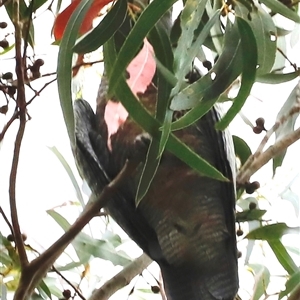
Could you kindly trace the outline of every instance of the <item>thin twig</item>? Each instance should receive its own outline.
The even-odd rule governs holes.
[[[14,121],[15,120],[17,119],[19,115],[19,111],[15,110],[15,111],[11,118],[10,119],[5,125],[2,130],[0,134],[0,142],[2,141],[7,131],[11,125]]]
[[[34,96],[26,103],[26,107],[27,106],[32,103],[32,102],[36,97],[40,95],[40,94],[47,86],[56,81],[56,78],[54,78],[54,79],[44,84],[44,85],[40,90],[36,92]]]
[[[92,66],[93,64],[102,63],[103,61],[103,59],[99,59],[101,60],[97,60],[89,62],[82,62],[77,64],[72,67],[72,69],[73,71],[78,69],[83,66]]]
[[[0,207],[0,212],[2,215],[10,230],[12,235],[14,234],[13,229],[13,228],[6,215],[1,206]]]
[[[278,50],[281,54],[290,64],[295,70],[296,72],[297,70],[297,65],[296,64],[291,62],[284,52],[279,48],[277,46],[277,52]]]
[[[24,269],[28,263],[28,260],[23,241],[20,228],[18,217],[16,201],[16,181],[19,158],[21,145],[25,129],[26,121],[26,103],[25,96],[24,79],[24,75],[23,60],[21,52],[22,46],[22,24],[19,19],[19,0],[13,0],[13,10],[15,33],[15,41],[16,63],[16,73],[18,81],[17,92],[17,107],[19,111],[19,119],[20,123],[16,138],[11,170],[9,181],[9,193],[11,214],[12,226],[13,226],[15,243],[19,254],[21,269]]]
[[[19,116],[19,111],[17,110],[16,109],[14,113],[8,122],[5,125],[2,130],[0,134],[0,142],[2,141],[7,131],[11,125]],[[38,96],[39,96],[42,91],[48,86],[55,81],[56,81],[56,78],[44,84],[44,86],[38,91],[36,93],[26,104],[26,107],[31,104],[34,99]]]
[[[53,266],[52,267],[53,271],[59,275],[67,284],[73,288],[75,292],[82,300],[86,300],[86,299],[76,287],[59,271]]]

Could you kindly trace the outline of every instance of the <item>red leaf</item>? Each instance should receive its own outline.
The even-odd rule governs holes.
[[[59,14],[58,15],[54,23],[53,31],[55,39],[56,40],[60,40],[62,37],[67,24],[73,12],[74,12],[81,0],[73,0],[71,4],[64,10]],[[94,19],[98,16],[100,10],[106,5],[112,1],[113,0],[94,0],[94,1],[87,13],[85,17],[79,30],[80,34],[83,34],[92,29],[92,23]]]
[[[145,39],[143,48],[127,67],[127,71],[130,77],[127,79],[127,83],[135,95],[138,93],[144,93],[151,82],[156,70],[156,64],[154,58],[154,52],[152,47],[150,43]],[[126,110],[120,102],[114,102],[109,100],[106,106],[105,111],[104,117],[108,128],[108,146],[111,150],[111,142],[110,138],[119,128],[126,120],[128,116],[128,112]]]
[[[145,39],[143,47],[136,57],[130,63],[127,68],[127,72],[128,72],[130,77],[127,81],[127,83],[135,95],[138,93],[143,93],[145,92],[153,77],[156,69],[156,64],[154,58],[154,53],[152,45]]]

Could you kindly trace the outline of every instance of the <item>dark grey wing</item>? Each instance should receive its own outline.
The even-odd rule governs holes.
[[[81,100],[76,100],[74,104],[75,116],[75,126],[76,144],[73,150],[77,165],[82,177],[86,180],[93,193],[99,196],[103,189],[111,180],[109,177],[110,172],[109,167],[110,157],[110,153],[107,147],[107,139],[102,137],[106,135],[106,128],[99,128],[95,115],[88,102]],[[138,245],[149,255],[152,248],[158,249],[158,243],[156,235],[154,231],[148,224],[142,215],[137,213],[134,202],[134,198],[129,199],[120,194],[116,194],[108,203],[105,208],[108,212],[115,220]],[[101,130],[104,133],[101,135]]]

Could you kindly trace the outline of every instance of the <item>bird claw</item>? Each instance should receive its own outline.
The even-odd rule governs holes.
[[[136,136],[136,137],[134,141],[134,150],[128,159],[133,158],[143,161],[145,160],[151,140],[151,136],[147,133],[143,133]]]

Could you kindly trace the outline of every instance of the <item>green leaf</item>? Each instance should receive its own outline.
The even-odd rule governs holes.
[[[256,77],[256,82],[264,83],[269,84],[275,84],[284,83],[292,80],[300,76],[300,69],[296,70],[298,71],[283,74],[273,73],[266,74],[262,75]]]
[[[9,45],[9,47],[5,48],[1,53],[0,51],[0,55],[4,55],[5,54],[15,47],[15,46],[14,42],[13,44]]]
[[[298,287],[299,289],[300,285],[300,271],[298,268],[298,271],[291,276],[288,280],[285,285],[286,289],[285,290],[280,292],[279,297],[279,299],[281,299],[289,294]]]
[[[297,23],[300,23],[300,17],[297,13],[286,6],[279,1],[277,0],[263,0],[260,2],[266,5],[266,6],[272,10],[272,12],[280,14],[285,17]]]
[[[268,73],[272,68],[275,60],[276,52],[276,28],[273,21],[272,17],[259,5],[254,4],[250,11],[244,5],[239,2],[236,2],[235,9],[236,15],[244,19],[248,23],[251,28],[255,38],[256,44],[260,46],[257,49],[258,58],[257,63],[259,67],[257,69],[257,75],[264,74]],[[251,51],[249,48],[249,54]]]
[[[175,70],[175,75],[177,78],[177,83],[173,89],[171,95],[175,95],[179,92],[181,88],[185,86],[185,78],[189,71],[191,70],[193,61],[198,56],[199,50],[209,34],[211,29],[215,24],[219,18],[220,14],[220,10],[217,10],[214,14],[205,25],[200,33],[196,39],[192,44],[193,45],[186,44],[186,39],[182,38],[182,42],[183,44],[180,51],[178,51],[178,54],[181,59],[177,63],[177,70]],[[182,27],[183,32],[189,32],[189,31]],[[199,8],[204,10],[204,6]],[[182,53],[187,53],[183,56]],[[202,1],[198,2],[202,4]],[[181,40],[179,38],[179,43]],[[202,10],[201,16],[203,12]],[[184,35],[181,36],[184,37]]]
[[[150,144],[140,180],[136,196],[136,207],[138,205],[147,192],[155,175],[160,162],[161,156],[163,152],[170,133],[170,127],[172,119],[172,112],[168,110],[171,86],[165,78],[160,74],[158,74],[158,88],[156,113],[155,118],[160,123],[164,122],[163,131],[157,131]],[[168,36],[160,24],[157,24],[150,33],[149,36],[150,42],[152,43],[157,60],[159,60],[163,66],[166,66],[168,70],[172,70],[173,63],[172,48]],[[168,121],[168,115],[170,119]]]
[[[48,287],[43,280],[42,280],[39,285],[38,287],[38,291],[39,289],[40,294],[45,294],[43,295],[46,296],[41,298],[45,298],[44,299],[48,297],[50,299],[52,299],[51,293]]]
[[[250,210],[245,210],[241,212],[237,212],[236,215],[236,221],[239,222],[246,222],[256,220],[261,220],[262,216],[266,213],[266,210],[252,209]]]
[[[82,195],[81,190],[79,186],[72,170],[67,162],[63,156],[55,146],[53,147],[49,147],[49,148],[55,155],[61,163],[68,175],[72,183],[76,193],[77,197],[77,198],[81,204],[81,205],[84,209],[85,205],[84,200]]]
[[[96,257],[104,259],[109,260],[116,265],[120,265],[124,266],[131,262],[131,259],[121,251],[116,251],[112,244],[105,240],[94,239],[89,236],[83,232],[80,232],[72,242],[72,246],[73,246],[79,259],[82,264],[86,263],[92,255]],[[62,216],[53,210],[48,210],[47,213],[61,226],[64,231],[67,231],[70,227],[69,222]]]
[[[281,199],[288,201],[292,206],[293,206],[296,217],[298,218],[300,213],[300,201],[299,194],[291,189],[291,186],[294,180],[294,178],[285,188],[285,189],[281,194]],[[300,252],[299,253],[300,255]]]
[[[3,265],[8,267],[9,266],[13,263],[13,262],[10,256],[3,252],[5,251],[1,250],[0,255],[0,263]]]
[[[159,148],[157,156],[161,156],[170,133],[170,128],[172,120],[173,112],[169,109],[170,99],[170,95],[172,86],[164,76],[160,72],[158,75],[157,100],[156,113],[155,118],[159,121],[157,122],[163,123],[162,133],[159,133],[159,137],[160,141]],[[150,33],[149,38],[153,46],[155,53],[156,58],[171,72],[173,73],[173,65],[174,59],[171,44],[168,35],[160,23],[158,23]]]
[[[124,79],[122,79],[116,89],[116,95],[118,99],[123,99],[122,103],[127,111],[128,111],[132,119],[138,124],[147,132],[152,136],[155,136],[162,124],[157,121],[143,106],[133,94]],[[166,144],[166,149],[168,150],[184,162],[193,169],[203,175],[219,180],[228,181],[228,179],[220,172],[199,156],[172,134],[171,133]],[[113,62],[114,53],[115,49],[111,39],[104,46],[104,54],[107,70],[109,75],[110,67]]]
[[[272,241],[273,240],[277,240],[286,234],[299,234],[300,227],[289,227],[284,223],[276,223],[278,224],[273,224],[264,226],[256,229],[248,233],[245,238],[249,239],[262,240]]]
[[[83,263],[79,261],[80,262],[74,262],[68,263],[63,266],[56,266],[56,269],[61,272],[66,271],[68,271],[79,267],[83,265]]]
[[[191,125],[198,120],[209,111],[216,102],[217,102],[218,98],[217,97],[205,101],[203,100],[192,109],[185,114],[184,116],[172,123],[171,130],[173,131],[178,130]]]
[[[173,116],[173,111],[169,109],[167,109],[167,111],[165,113],[165,118],[163,122],[163,126],[161,127],[162,131],[159,147],[159,150],[158,155],[161,156],[163,152],[168,139],[171,132],[171,128]]]
[[[143,40],[149,32],[159,20],[169,9],[177,0],[153,0],[147,7],[140,16],[135,25],[130,32],[121,48],[117,58],[112,68],[109,80],[109,94],[111,95],[121,79],[125,77],[125,70],[127,66],[134,57],[136,53],[143,41]]]
[[[268,269],[265,266],[256,264],[249,264],[248,266],[250,269],[254,276],[255,282],[252,295],[251,300],[259,300],[261,296],[265,294],[270,281],[270,273]]]
[[[31,47],[34,48],[34,27],[32,23],[32,14],[34,6],[35,1],[31,1],[28,7],[24,0],[20,0],[19,3],[19,19],[22,20],[22,38],[28,42]],[[7,1],[9,2],[5,3],[5,8],[9,17],[13,24],[13,13],[14,15],[13,6],[13,2],[11,1]],[[28,28],[28,24],[29,26],[29,31]]]
[[[280,125],[278,129],[275,131],[276,141],[278,141],[289,134],[294,131],[295,122],[299,116],[299,111],[289,116],[289,115],[292,108],[298,105],[297,102],[298,104],[299,83],[297,83],[293,90],[277,115],[276,120],[278,121],[283,117],[288,117],[287,121]],[[282,153],[273,158],[273,174],[275,174],[276,168],[279,166],[281,166],[286,153],[286,149]]]
[[[181,142],[174,135],[170,135],[170,137],[166,145],[166,149],[175,155],[193,169],[203,175],[212,178],[223,181],[229,181],[223,174],[213,167],[205,160],[198,155],[193,151],[185,144]]]
[[[101,46],[110,38],[111,38],[123,23],[125,19],[127,11],[127,0],[120,0],[116,2],[116,3],[99,24],[91,31],[79,39],[73,49],[74,52],[81,53],[86,53],[91,52],[97,49]]]
[[[122,251],[116,251],[112,244],[104,240],[92,239],[86,239],[86,237],[80,236],[78,245],[80,245],[79,249],[83,252],[86,252],[94,256],[102,259],[111,261],[114,265],[118,265],[125,266],[132,262],[131,258],[128,256]]]
[[[7,290],[6,285],[2,283],[2,280],[0,283],[0,290],[1,298],[2,300],[6,300],[8,299],[7,296]]]
[[[155,139],[152,139],[149,147],[146,159],[138,186],[137,195],[136,193],[135,201],[136,207],[138,206],[143,198],[146,194],[150,186],[158,168],[160,162],[161,156],[158,156],[159,148],[159,140]]]
[[[197,53],[197,48],[193,47],[196,53],[190,52],[194,37],[194,32],[197,28],[204,12],[207,0],[199,1],[187,0],[181,14],[180,18],[181,34],[178,40],[177,45],[174,51],[174,69],[175,75],[178,80],[173,93],[177,93],[185,79],[186,74],[191,70],[192,63]],[[204,38],[209,34],[210,27],[208,32]],[[185,53],[185,55],[182,54]]]
[[[223,51],[213,68],[204,76],[184,89],[174,97],[171,103],[171,109],[177,111],[186,110],[198,106],[200,102],[208,101],[216,98],[215,101],[232,83],[240,74],[242,70],[242,64],[241,41],[239,35],[238,29],[236,24],[233,25],[228,21],[226,28]],[[177,122],[183,123],[179,127],[185,127],[183,120],[179,119]],[[177,128],[177,124],[173,126]],[[186,114],[182,119],[186,117]]]
[[[289,254],[284,246],[280,240],[268,240],[269,245],[277,258],[279,262],[289,275],[291,275],[298,271],[299,269]],[[298,232],[299,234],[299,229]]]
[[[244,164],[252,153],[250,148],[246,142],[244,140],[237,136],[233,135],[232,137],[233,139],[234,147],[236,156],[240,159],[242,165]]]
[[[84,244],[79,242],[79,237],[83,235],[83,234],[81,231],[71,243],[76,253],[78,258],[82,265],[83,264],[90,260],[91,254],[82,250],[84,248]],[[69,230],[70,226],[69,222],[61,215],[55,211],[53,210],[47,210],[47,212],[56,222],[63,230],[65,232]]]
[[[241,86],[238,93],[237,97],[233,101],[232,105],[226,114],[216,125],[216,129],[224,130],[238,113],[241,109],[245,103],[251,91],[251,89],[255,81],[257,60],[257,48],[255,38],[251,28],[246,21],[245,22],[242,18],[236,17],[236,21],[238,25],[239,30],[241,39],[241,44],[243,60],[242,71]]]
[[[94,0],[82,0],[72,15],[67,25],[62,39],[60,44],[58,56],[57,69],[57,80],[59,97],[62,110],[70,141],[73,146],[75,143],[75,128],[73,106],[72,102],[71,89],[71,79],[72,57],[73,50],[72,50],[76,40],[79,28],[84,18],[84,17]]]
[[[177,80],[174,74],[167,68],[157,59],[156,60],[156,67],[160,75],[162,75],[167,82],[173,87],[176,85]]]

